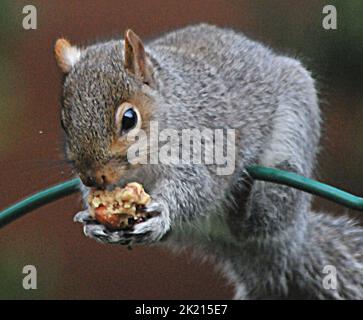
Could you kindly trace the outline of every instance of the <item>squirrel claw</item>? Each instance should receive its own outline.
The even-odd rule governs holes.
[[[85,224],[83,228],[84,233],[86,236],[98,239],[101,237],[107,237],[108,235],[101,225],[93,224]]]
[[[94,219],[89,213],[88,208],[87,210],[81,211],[76,214],[73,218],[73,220],[74,222],[85,223],[94,221]]]
[[[79,222],[83,224],[83,228],[84,234],[88,237],[93,238],[97,241],[103,243],[128,245],[132,244],[151,243],[159,241],[169,228],[167,221],[163,216],[163,210],[161,205],[156,201],[152,201],[150,204],[143,208],[138,208],[138,211],[145,214],[148,218],[146,221],[136,224],[129,230],[110,230],[105,226],[99,223],[90,215],[88,210],[81,211],[75,215],[74,220],[75,222]]]
[[[103,243],[114,244],[121,244],[126,245],[130,244],[130,240],[127,236],[123,231],[111,232],[105,228],[105,226],[98,224],[85,224],[83,228],[84,234],[88,237],[92,238],[99,242]]]
[[[145,206],[138,209],[139,212],[148,214],[149,215],[152,217],[159,215],[161,213],[162,209],[160,204],[156,202],[151,202],[150,204]]]

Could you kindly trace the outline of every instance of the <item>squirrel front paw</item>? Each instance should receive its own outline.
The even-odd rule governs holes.
[[[159,202],[153,201],[142,210],[146,213],[152,213],[154,216],[143,222],[135,224],[131,229],[113,231],[108,229],[103,225],[99,223],[90,215],[88,210],[82,211],[76,214],[74,218],[74,221],[82,223],[84,232],[85,235],[98,241],[104,243],[128,245],[139,244],[151,244],[163,240],[164,237],[170,229],[170,221],[168,212],[166,207],[161,205]]]

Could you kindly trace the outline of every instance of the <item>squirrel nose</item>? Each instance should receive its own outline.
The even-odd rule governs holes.
[[[106,177],[103,175],[97,176],[97,177],[90,175],[86,175],[88,176],[82,176],[81,179],[84,185],[89,187],[93,187],[103,189],[106,185]]]
[[[108,185],[112,185],[117,184],[117,183],[120,179],[121,175],[120,172],[107,166],[102,167],[94,169],[89,169],[84,172],[80,172],[80,177],[82,181],[85,186],[97,188],[101,189],[105,189]]]

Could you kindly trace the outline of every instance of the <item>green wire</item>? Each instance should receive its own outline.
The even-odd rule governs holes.
[[[252,166],[247,169],[248,173],[256,180],[262,180],[292,187],[327,199],[352,209],[356,210],[363,211],[363,198],[354,195],[329,185],[304,177],[294,173],[273,168],[269,168],[257,166]]]
[[[22,200],[7,208],[0,212],[0,228],[4,226],[31,211],[39,207],[48,203],[56,200],[73,193],[79,190],[80,183],[80,179],[72,179],[49,188],[41,191]]]
[[[363,198],[355,196],[349,193],[323,183],[298,175],[294,173],[276,169],[257,166],[252,166],[247,168],[248,173],[255,179],[276,183],[292,187],[330,200],[352,209],[363,211]],[[31,211],[43,205],[61,198],[65,196],[79,191],[80,183],[80,179],[72,179],[39,192],[27,198],[16,203],[0,212],[0,228]]]

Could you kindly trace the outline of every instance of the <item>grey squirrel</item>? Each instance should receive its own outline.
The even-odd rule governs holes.
[[[203,256],[213,257],[216,265],[234,285],[236,299],[302,298],[317,299],[363,299],[363,230],[347,217],[336,217],[311,211],[311,197],[307,194],[288,187],[251,179],[246,170],[246,166],[255,164],[289,170],[310,178],[313,174],[319,142],[321,119],[314,82],[309,72],[295,59],[279,55],[263,45],[247,38],[241,33],[205,24],[200,24],[171,32],[144,45],[138,36],[131,30],[126,31],[124,40],[117,40],[96,44],[83,49],[73,46],[64,38],[56,42],[55,51],[57,62],[65,74],[62,97],[61,121],[66,134],[66,156],[73,164],[84,184],[83,191],[86,196],[90,187],[100,188],[131,181],[142,183],[154,201],[145,210],[160,212],[157,216],[137,225],[130,231],[110,231],[90,218],[87,210],[76,215],[75,220],[83,223],[85,235],[105,243],[132,244],[162,244],[172,248],[194,247]],[[130,144],[123,135],[127,130],[138,126],[147,132],[150,121],[157,121],[160,128],[233,128],[236,132],[235,170],[230,175],[216,175],[214,165],[198,164],[179,164],[175,165],[153,164],[133,165],[128,162],[126,154]],[[324,284],[326,265],[336,269],[336,286],[327,288]],[[128,109],[119,110],[126,102]]]

